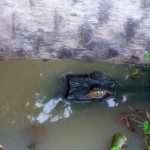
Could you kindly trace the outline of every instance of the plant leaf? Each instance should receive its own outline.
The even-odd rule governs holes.
[[[150,134],[150,128],[149,126],[146,132],[148,134]]]
[[[126,118],[126,124],[129,129],[130,129],[130,126],[128,118]]]
[[[139,75],[139,71],[135,71],[131,74],[134,76],[138,76]]]
[[[121,150],[117,147],[112,147],[111,150]]]
[[[150,56],[148,52],[146,51],[145,50],[145,55],[148,61],[150,61]]]
[[[146,110],[146,113],[148,121],[150,121],[150,115]]]
[[[148,127],[149,129],[149,125],[148,121],[144,121],[143,124],[145,133],[146,131],[147,133]]]

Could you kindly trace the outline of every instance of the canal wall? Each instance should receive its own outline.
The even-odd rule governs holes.
[[[76,59],[88,61],[105,61],[115,63],[143,63],[147,62],[144,55],[144,50],[150,51],[150,0],[0,0],[0,60],[6,60],[22,58],[49,60],[56,59]]]

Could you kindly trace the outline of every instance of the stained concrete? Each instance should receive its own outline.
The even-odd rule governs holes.
[[[144,55],[144,50],[150,51],[150,4],[149,0],[62,0],[0,0],[0,60],[7,60],[21,58],[33,58],[45,60],[58,59],[77,59],[89,61],[106,61],[116,63],[143,63],[147,62]]]

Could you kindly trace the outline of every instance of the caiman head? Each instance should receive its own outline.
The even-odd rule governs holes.
[[[113,89],[114,83],[114,81],[107,77],[102,74],[103,73],[97,72],[92,72],[92,73],[88,75],[89,74],[79,75],[68,75],[67,77],[68,89],[65,98],[67,99],[65,100],[73,101],[73,100],[81,102],[85,102],[97,100],[102,100],[115,95],[115,93]]]

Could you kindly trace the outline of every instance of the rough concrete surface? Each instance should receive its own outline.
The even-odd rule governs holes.
[[[115,63],[142,63],[146,62],[144,54],[144,50],[150,51],[150,0],[0,0],[0,60],[6,60],[20,58],[24,57],[29,58],[34,58],[48,60],[61,58],[62,59],[77,59],[91,61],[107,61]]]

